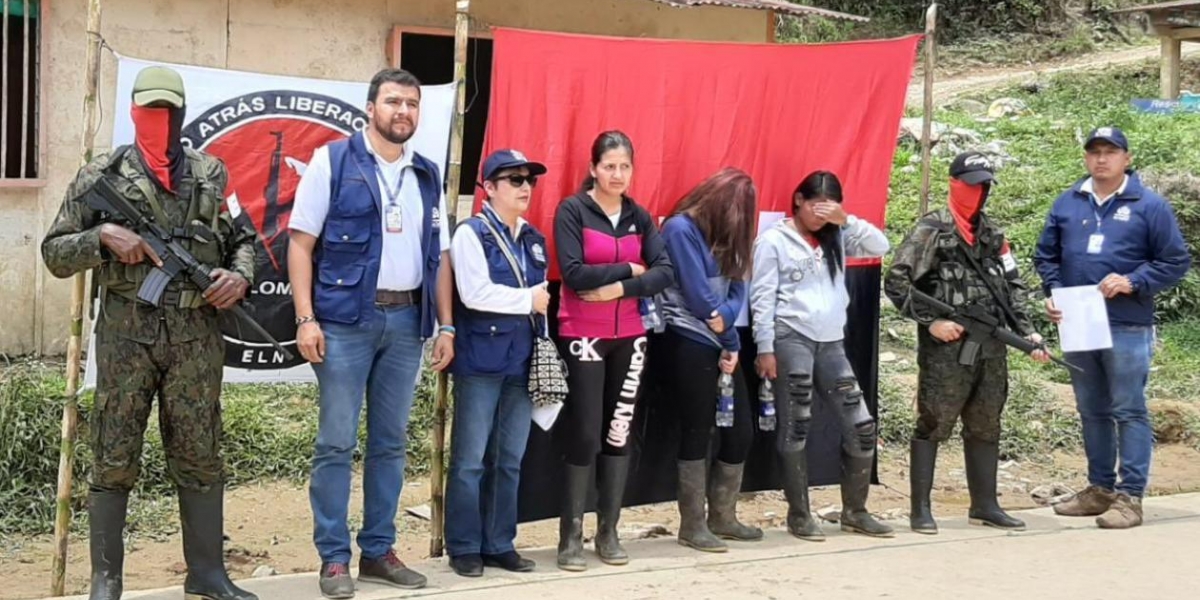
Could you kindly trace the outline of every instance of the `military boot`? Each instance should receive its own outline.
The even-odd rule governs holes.
[[[630,460],[629,456],[613,456],[599,455],[597,463],[598,477],[597,532],[594,540],[596,552],[603,563],[614,565],[626,565],[630,558],[618,540],[617,525],[619,520],[626,484]]]
[[[763,536],[762,529],[741,524],[737,519],[736,506],[743,477],[744,463],[730,464],[717,460],[710,472],[708,491],[708,517],[707,524],[710,531],[720,538],[744,541],[754,541],[761,540]]]
[[[586,507],[587,495],[593,484],[592,465],[580,466],[565,464],[565,484],[560,520],[560,530],[557,561],[558,568],[568,571],[586,571],[587,563],[583,555],[582,537],[583,531],[583,515]]]
[[[871,472],[874,459],[873,453],[866,456],[853,457],[843,453],[842,463],[843,471],[841,486],[841,494],[843,504],[840,517],[840,527],[842,531],[861,534],[874,537],[889,538],[894,536],[893,528],[876,520],[866,509],[866,503],[869,492]]]
[[[257,600],[257,596],[234,585],[229,578],[223,560],[223,485],[218,483],[210,487],[208,491],[203,492],[179,488],[179,499],[185,562],[187,566],[187,574],[184,585],[185,600]]]
[[[706,478],[708,467],[708,459],[700,459],[688,461],[678,460],[678,506],[681,518],[678,536],[678,542],[682,545],[706,552],[727,552],[727,546],[709,531],[706,522],[705,502],[706,498]]]
[[[121,597],[123,589],[123,532],[126,522],[126,513],[129,491],[111,491],[92,488],[89,492],[89,541],[92,573],[90,587],[89,600],[117,600]]]
[[[930,497],[934,478],[938,445],[937,441],[913,439],[910,444],[910,486],[911,498],[910,527],[915,533],[936,534],[938,530],[937,524],[932,514]]]
[[[786,451],[780,454],[783,473],[783,486],[788,505],[787,528],[791,534],[801,539],[820,542],[825,540],[825,536],[811,512],[808,489],[807,457],[804,449],[793,451]]]
[[[969,513],[969,524],[980,525],[1015,531],[1025,531],[1025,523],[1007,514],[1000,506],[997,499],[997,478],[999,448],[998,443],[973,441],[964,441],[964,453],[967,479],[971,502]]]

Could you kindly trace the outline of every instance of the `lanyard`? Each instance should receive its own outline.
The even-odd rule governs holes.
[[[403,187],[404,173],[404,168],[401,168],[399,177],[395,189],[390,185],[377,161],[375,161],[375,168],[378,178],[381,181],[388,200],[388,205],[396,205],[398,197]]]
[[[489,203],[484,202],[484,212],[487,218],[492,221],[496,228],[500,233],[501,238],[500,242],[506,245],[518,261],[523,275],[526,271],[527,267],[527,257],[523,246],[517,244],[507,226],[501,220]]]

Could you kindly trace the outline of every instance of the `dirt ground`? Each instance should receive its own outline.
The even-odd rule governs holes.
[[[233,578],[248,578],[260,565],[268,565],[280,574],[314,571],[320,567],[311,542],[312,523],[306,487],[288,483],[273,483],[231,489],[226,501],[228,562]],[[6,541],[0,548],[0,567],[8,578],[0,590],[0,599],[40,598],[48,593],[53,548],[50,536]],[[1076,489],[1083,484],[1084,457],[1066,453],[1050,456],[1044,464],[1006,463],[1000,471],[1001,503],[1008,508],[1030,508],[1037,505],[1028,493],[1044,484],[1063,483]],[[126,590],[148,589],[180,584],[185,574],[178,533],[161,540],[136,536],[127,543]],[[1164,445],[1155,450],[1151,494],[1168,494],[1200,490],[1200,451],[1180,445]],[[897,527],[907,526],[907,455],[898,449],[888,449],[881,454],[880,475],[882,485],[873,487],[870,507]],[[934,499],[937,515],[962,515],[968,504],[960,451],[947,447],[940,457]],[[787,506],[780,492],[745,494],[738,507],[742,520],[765,528],[782,528]],[[398,519],[398,550],[404,561],[415,561],[429,556],[429,522],[404,512]],[[677,532],[678,516],[673,502],[625,509],[621,528],[627,532],[661,524],[672,536]],[[86,593],[88,568],[86,539],[78,536],[70,541],[67,594]],[[517,545],[522,548],[551,546],[557,543],[557,520],[548,520],[521,525]],[[429,502],[429,481],[425,478],[406,483],[401,507],[417,507]],[[819,512],[839,505],[837,487],[813,489],[812,507]],[[359,481],[350,506],[360,507]],[[595,527],[590,514],[585,531],[589,536]]]

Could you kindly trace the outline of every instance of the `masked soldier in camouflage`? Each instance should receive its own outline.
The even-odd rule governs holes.
[[[43,259],[56,278],[91,269],[101,297],[95,344],[98,380],[91,424],[93,459],[89,497],[91,565],[90,600],[118,599],[122,593],[123,534],[128,496],[137,476],[144,432],[155,395],[158,399],[160,428],[170,475],[178,487],[185,560],[188,568],[184,591],[189,599],[253,600],[257,597],[231,584],[223,564],[223,463],[218,451],[221,428],[220,393],[225,352],[217,312],[234,305],[246,295],[255,265],[254,231],[244,216],[237,220],[221,207],[229,173],[219,159],[184,147],[180,142],[185,92],[180,74],[164,67],[150,67],[138,73],[133,90],[134,143],[92,160],[77,174],[42,245]],[[160,259],[144,240],[119,218],[96,212],[84,204],[87,195],[100,178],[107,179],[124,198],[174,235],[197,259],[213,268],[213,286],[200,291],[180,276],[169,284],[160,308],[135,299],[140,285]]]
[[[897,251],[885,282],[885,293],[902,313],[918,322],[918,420],[911,444],[911,528],[918,533],[937,534],[937,526],[931,512],[930,499],[938,444],[950,436],[958,418],[962,416],[965,463],[971,502],[969,513],[970,523],[1020,531],[1025,523],[1006,514],[998,504],[996,480],[1002,412],[1008,393],[1007,346],[994,338],[970,340],[981,344],[974,364],[960,364],[960,353],[965,343],[963,326],[950,320],[935,317],[932,310],[909,295],[913,288],[960,310],[974,307],[1000,320],[1009,329],[1038,343],[1042,338],[1034,331],[1024,308],[1026,290],[1002,231],[982,212],[993,181],[993,167],[984,155],[967,151],[952,162],[948,208],[925,214]],[[1049,360],[1043,350],[1034,351],[1034,360]]]

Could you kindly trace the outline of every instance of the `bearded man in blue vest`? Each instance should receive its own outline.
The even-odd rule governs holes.
[[[409,142],[418,126],[421,100],[420,81],[405,70],[383,69],[369,85],[366,130],[316,150],[298,186],[291,217],[288,265],[296,314],[298,349],[313,367],[318,380],[320,413],[310,486],[310,500],[314,516],[314,541],[322,561],[319,586],[326,598],[352,598],[356,587],[348,569],[352,555],[347,521],[351,481],[351,463],[364,396],[367,404],[367,438],[363,469],[364,518],[356,540],[361,550],[358,579],[411,589],[426,586],[426,577],[406,567],[394,553],[395,519],[404,476],[408,420],[421,361],[423,341],[436,335],[431,368],[443,371],[453,359],[452,278],[449,268],[449,233],[441,221],[446,212],[442,180],[435,163],[415,152]]]

